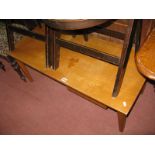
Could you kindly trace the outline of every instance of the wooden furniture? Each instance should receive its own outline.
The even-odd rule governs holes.
[[[5,67],[1,61],[0,62],[0,70],[1,68],[4,72],[5,71]]]
[[[146,40],[144,44],[136,54],[135,61],[136,59],[136,64],[139,71],[139,72],[147,78],[153,80],[155,80],[155,28],[151,33],[147,40]]]
[[[100,106],[105,109],[109,108],[114,110],[117,114],[119,127],[120,132],[124,130],[126,119],[132,109],[137,98],[142,88],[145,81],[145,78],[142,77],[137,70],[135,65],[134,54],[135,56],[134,48],[132,48],[129,60],[126,71],[126,75],[123,81],[122,88],[118,96],[114,98],[110,95],[113,89],[113,84],[115,81],[115,77],[117,73],[117,67],[100,60],[81,54],[77,52],[73,52],[66,48],[61,47],[60,50],[61,51],[59,68],[56,71],[46,68],[45,61],[46,60],[45,53],[44,42],[33,39],[33,38],[24,37],[21,41],[17,43],[16,48],[9,55],[14,58],[20,62],[29,66],[64,85],[70,90],[75,93],[83,97]],[[92,35],[89,38],[88,42],[83,41],[83,35],[78,35],[75,39],[70,35],[62,35],[61,38],[65,40],[74,42],[82,44],[92,48],[96,48],[104,51],[108,50],[110,54],[114,55],[119,56],[122,48],[122,43],[111,41],[104,39],[98,38]],[[41,33],[45,31],[38,27],[35,31],[37,33]],[[104,116],[104,110],[103,112],[103,118]]]
[[[14,21],[14,19],[13,21],[11,20],[5,20],[7,34],[8,40],[9,50],[11,51],[15,49],[14,34],[14,32],[21,34],[25,36],[28,36],[33,38],[36,39],[44,41],[45,40],[45,36],[34,32],[31,30],[37,25],[39,25],[39,27],[41,27],[41,23],[38,22],[38,20],[15,20],[15,24]],[[17,26],[16,23],[18,24],[19,22],[19,24],[21,23],[28,29],[26,29],[22,26]],[[35,23],[36,25],[34,25]]]
[[[8,55],[9,56],[4,56],[0,55],[0,58],[2,58],[8,62],[11,66],[17,73],[22,80],[26,81],[26,78],[21,70],[20,66],[19,65],[16,60],[12,57]],[[0,69],[3,69],[1,70],[6,71],[5,68],[5,67],[1,61],[0,62]]]
[[[80,20],[44,20],[46,27],[46,66],[51,67],[55,70],[58,68],[59,64],[60,51],[60,47],[64,47],[72,50],[92,57],[98,59],[105,61],[114,65],[118,66],[118,70],[114,84],[114,87],[112,92],[112,96],[115,97],[118,95],[120,90],[125,72],[126,67],[131,48],[132,46],[136,23],[135,24],[135,20],[130,20],[129,23],[127,31],[124,37],[124,42],[121,55],[120,57],[114,56],[116,55],[111,55],[102,51],[87,47],[79,44],[64,40],[60,38],[60,34],[64,32],[61,31],[72,31],[84,29],[87,33],[93,29],[88,29],[103,24],[107,24],[107,22],[111,22],[111,20],[103,19],[96,20],[86,19],[82,19]]]
[[[118,96],[114,98],[110,95],[113,89],[113,84],[115,81],[115,77],[117,74],[117,68],[113,65],[107,63],[103,61],[86,56],[77,52],[73,52],[66,48],[61,47],[60,50],[61,51],[59,68],[56,71],[46,68],[45,61],[46,61],[44,45],[44,42],[36,40],[32,38],[24,37],[16,46],[16,48],[9,55],[14,58],[25,67],[24,63],[29,66],[55,80],[65,85],[70,90],[83,97],[100,106],[105,109],[110,108],[117,112],[118,121],[119,125],[119,130],[122,132],[125,126],[126,119],[132,109],[136,99],[139,95],[145,81],[145,80],[138,72],[135,65],[134,57],[135,53],[133,48],[132,48],[127,67],[125,76],[122,84],[122,88]],[[109,53],[118,57],[121,55],[122,44],[98,38],[90,37],[89,42],[83,42],[81,36],[77,36],[76,39],[69,35],[62,35],[61,39],[74,42],[79,43],[84,46],[86,45],[91,48],[95,48],[98,50],[105,51],[109,50]],[[40,28],[36,28],[34,33],[40,34],[44,34],[44,30]],[[112,33],[110,34],[117,37],[123,39],[125,36],[120,33]],[[140,31],[136,31],[136,37],[135,41],[140,43]],[[107,31],[102,29],[102,33],[108,33],[111,31]],[[43,36],[40,37],[43,38]],[[45,39],[39,39],[44,40]]]
[[[7,35],[8,41],[9,50],[10,52],[14,50],[15,48],[14,32],[21,34],[25,36],[28,36],[33,38],[36,39],[44,41],[45,40],[45,36],[38,33],[33,32],[34,27],[39,26],[41,29],[41,20],[35,20],[37,19],[31,20],[19,20],[15,19],[17,20],[5,20],[6,28]],[[7,59],[7,60],[11,65],[14,69],[19,75],[22,80],[26,81],[26,77],[31,83],[33,80],[29,72],[25,66],[25,65],[20,62],[19,62],[12,57],[10,56],[9,56],[5,58]],[[24,26],[17,26],[18,24]]]
[[[102,60],[112,64],[118,66],[118,70],[114,84],[114,87],[112,92],[112,96],[115,97],[117,96],[120,90],[123,80],[128,59],[132,45],[135,32],[135,31],[137,24],[135,20],[129,20],[128,27],[125,34],[118,32],[106,29],[103,29],[103,27],[106,27],[111,24],[114,20],[104,19],[94,20],[96,19],[81,19],[77,20],[44,20],[46,26],[45,29],[45,36],[41,34],[37,33],[33,31],[29,31],[24,29],[18,28],[13,25],[8,20],[6,23],[8,38],[9,47],[10,51],[14,50],[14,41],[13,32],[21,33],[22,34],[46,42],[46,66],[48,67],[52,67],[54,70],[58,68],[59,64],[60,50],[60,46],[71,49],[71,50]],[[89,40],[87,34],[94,32],[100,33],[108,35],[112,35],[114,37],[119,38],[124,40],[124,42],[121,55],[120,57],[106,53],[105,52],[84,46],[82,46],[79,44],[66,41],[60,38],[60,34],[64,31],[74,33],[76,30],[76,33],[84,33],[85,39],[85,40]],[[136,37],[136,49],[138,49],[139,45],[139,41],[138,43],[139,37],[138,39],[139,35],[140,34],[136,33],[138,37]]]

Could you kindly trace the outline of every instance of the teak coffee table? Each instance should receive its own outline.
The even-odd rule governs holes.
[[[24,64],[29,66],[49,77],[53,79],[66,86],[70,90],[98,105],[105,109],[109,108],[114,110],[118,115],[119,130],[122,132],[125,126],[126,119],[132,108],[144,84],[145,80],[139,73],[136,68],[134,58],[134,48],[132,48],[129,60],[123,82],[121,90],[117,97],[112,97],[111,93],[113,89],[113,86],[117,72],[118,68],[114,65],[108,63],[77,52],[74,52],[69,49],[61,47],[60,50],[60,59],[59,66],[57,70],[53,70],[46,67],[45,44],[44,42],[27,37],[23,37],[23,39],[16,44],[16,48],[9,55],[15,58],[30,80],[32,80],[29,73]],[[96,48],[97,50],[108,51],[113,55],[120,56],[121,54],[122,44],[115,42],[102,39],[94,36],[90,36],[89,41],[85,42],[82,35],[78,35],[74,38],[70,35],[61,35],[62,39],[87,46],[91,48]],[[35,31],[40,33],[44,33],[44,29],[38,28]]]

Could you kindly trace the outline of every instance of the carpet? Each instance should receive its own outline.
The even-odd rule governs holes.
[[[155,98],[154,89],[152,84],[147,83],[144,92],[140,95],[135,104],[127,120],[126,127],[123,133],[120,133],[118,130],[117,113],[111,109],[105,110],[82,98],[77,95],[70,92],[62,85],[30,68],[29,69],[35,82],[32,83],[28,82],[26,83],[22,81],[12,69],[10,65],[3,60],[2,61],[6,66],[7,70],[6,73],[0,71],[0,135],[9,134],[45,134],[60,135],[64,134],[71,135],[75,134],[102,135],[109,134],[107,135],[116,134],[155,134],[155,102],[154,104]],[[3,37],[1,37],[1,51],[8,51],[7,44],[6,35],[4,27],[4,24],[1,25],[1,30],[3,29],[3,33],[0,31]]]

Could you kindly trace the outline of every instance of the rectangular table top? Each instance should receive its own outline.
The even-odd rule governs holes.
[[[25,36],[22,40],[17,43],[16,48],[10,55],[33,68],[42,73],[63,84],[98,102],[124,114],[127,115],[130,111],[135,101],[138,96],[143,85],[145,80],[139,73],[135,65],[134,56],[134,50],[132,49],[127,68],[125,76],[123,82],[119,95],[115,98],[112,97],[112,92],[114,85],[115,80],[118,67],[110,64],[90,57],[79,53],[74,52],[64,48],[61,48],[60,55],[60,64],[59,68],[55,71],[49,68],[45,68],[45,43]],[[99,50],[120,56],[122,47],[122,44],[110,40],[98,38],[95,36],[89,36],[89,41],[85,42],[82,36],[79,35],[74,38],[70,35],[62,35],[63,39],[65,39],[88,46],[93,48],[93,47]]]

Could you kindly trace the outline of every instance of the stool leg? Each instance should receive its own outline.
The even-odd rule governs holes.
[[[112,96],[115,97],[117,96],[120,90],[120,86],[121,87],[125,72],[128,60],[132,45],[134,30],[134,20],[130,20],[128,29],[127,30],[126,37],[125,35],[125,40],[123,46],[122,52],[119,65],[117,74],[114,87],[113,91]]]
[[[84,34],[83,36],[85,41],[88,41],[88,34]],[[74,38],[77,36],[74,34],[71,36]]]
[[[88,34],[84,34],[84,40],[87,41],[88,41]]]
[[[59,33],[56,31],[52,29],[50,29],[47,25],[45,29],[46,33],[46,66],[48,67],[52,67],[53,70],[56,70],[59,66],[60,50],[60,46],[56,43],[56,39],[60,37],[60,33]]]
[[[14,42],[14,38],[13,31],[12,32],[9,26],[11,25],[11,21],[10,20],[6,20],[6,27],[7,37],[8,41],[9,51],[13,51],[15,48]]]
[[[123,132],[125,127],[126,121],[126,115],[122,114],[124,113],[117,112],[118,119],[119,129],[120,132]]]

